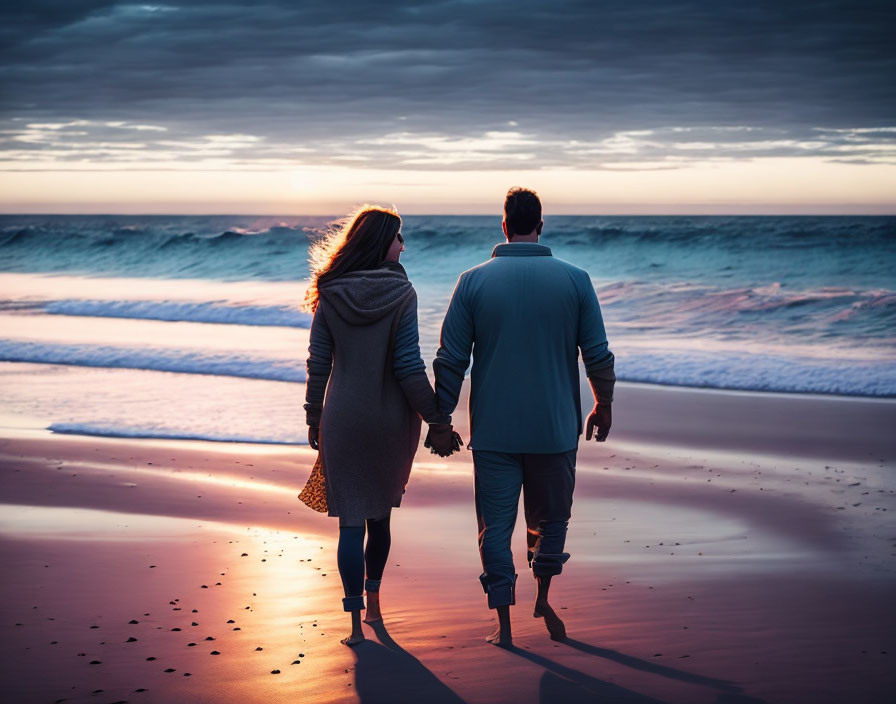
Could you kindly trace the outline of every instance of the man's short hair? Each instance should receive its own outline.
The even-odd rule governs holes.
[[[507,227],[507,234],[509,238],[515,235],[527,235],[536,229],[542,218],[542,208],[540,200],[536,192],[530,189],[519,187],[513,187],[507,193],[504,204],[504,214]]]

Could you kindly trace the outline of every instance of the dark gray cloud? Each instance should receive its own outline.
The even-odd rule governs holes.
[[[896,125],[896,55],[893,41],[896,13],[891,2],[755,2],[739,4],[701,1],[601,2],[464,1],[442,2],[220,2],[128,3],[81,0],[5,3],[0,13],[0,146],[8,160],[33,159],[32,154],[67,161],[126,162],[130,151],[158,161],[231,159],[249,166],[278,160],[458,168],[472,165],[565,164],[615,167],[616,162],[664,162],[667,167],[682,159],[805,154],[868,162],[892,159],[893,131],[860,131]],[[166,132],[135,129],[134,125],[164,126]]]

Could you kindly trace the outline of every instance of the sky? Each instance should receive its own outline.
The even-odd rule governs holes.
[[[696,0],[379,2],[328,0],[146,4],[88,0],[31,0],[0,4],[0,212],[46,212],[335,214],[365,200],[395,205],[405,213],[491,213],[499,210],[505,190],[514,184],[537,188],[552,213],[896,213],[896,6],[891,2],[727,2]]]

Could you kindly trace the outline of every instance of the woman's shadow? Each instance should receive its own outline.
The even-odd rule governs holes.
[[[424,702],[428,704],[465,704],[463,700],[411,654],[406,651],[391,638],[383,622],[370,624],[380,643],[368,639],[353,648],[356,657],[355,682],[357,694],[362,704],[394,704],[398,702]]]

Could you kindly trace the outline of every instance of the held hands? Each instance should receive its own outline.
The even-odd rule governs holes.
[[[598,442],[604,442],[608,436],[612,423],[612,405],[608,403],[601,405],[597,403],[587,420],[586,429],[586,440],[591,440],[592,436],[596,428],[595,440]]]
[[[313,426],[308,426],[308,441],[311,448],[315,450],[319,450],[319,427]]]
[[[429,448],[432,454],[436,454],[442,457],[447,457],[460,449],[464,444],[461,437],[453,428],[452,424],[435,423],[429,424],[429,430],[424,442],[424,447]]]

